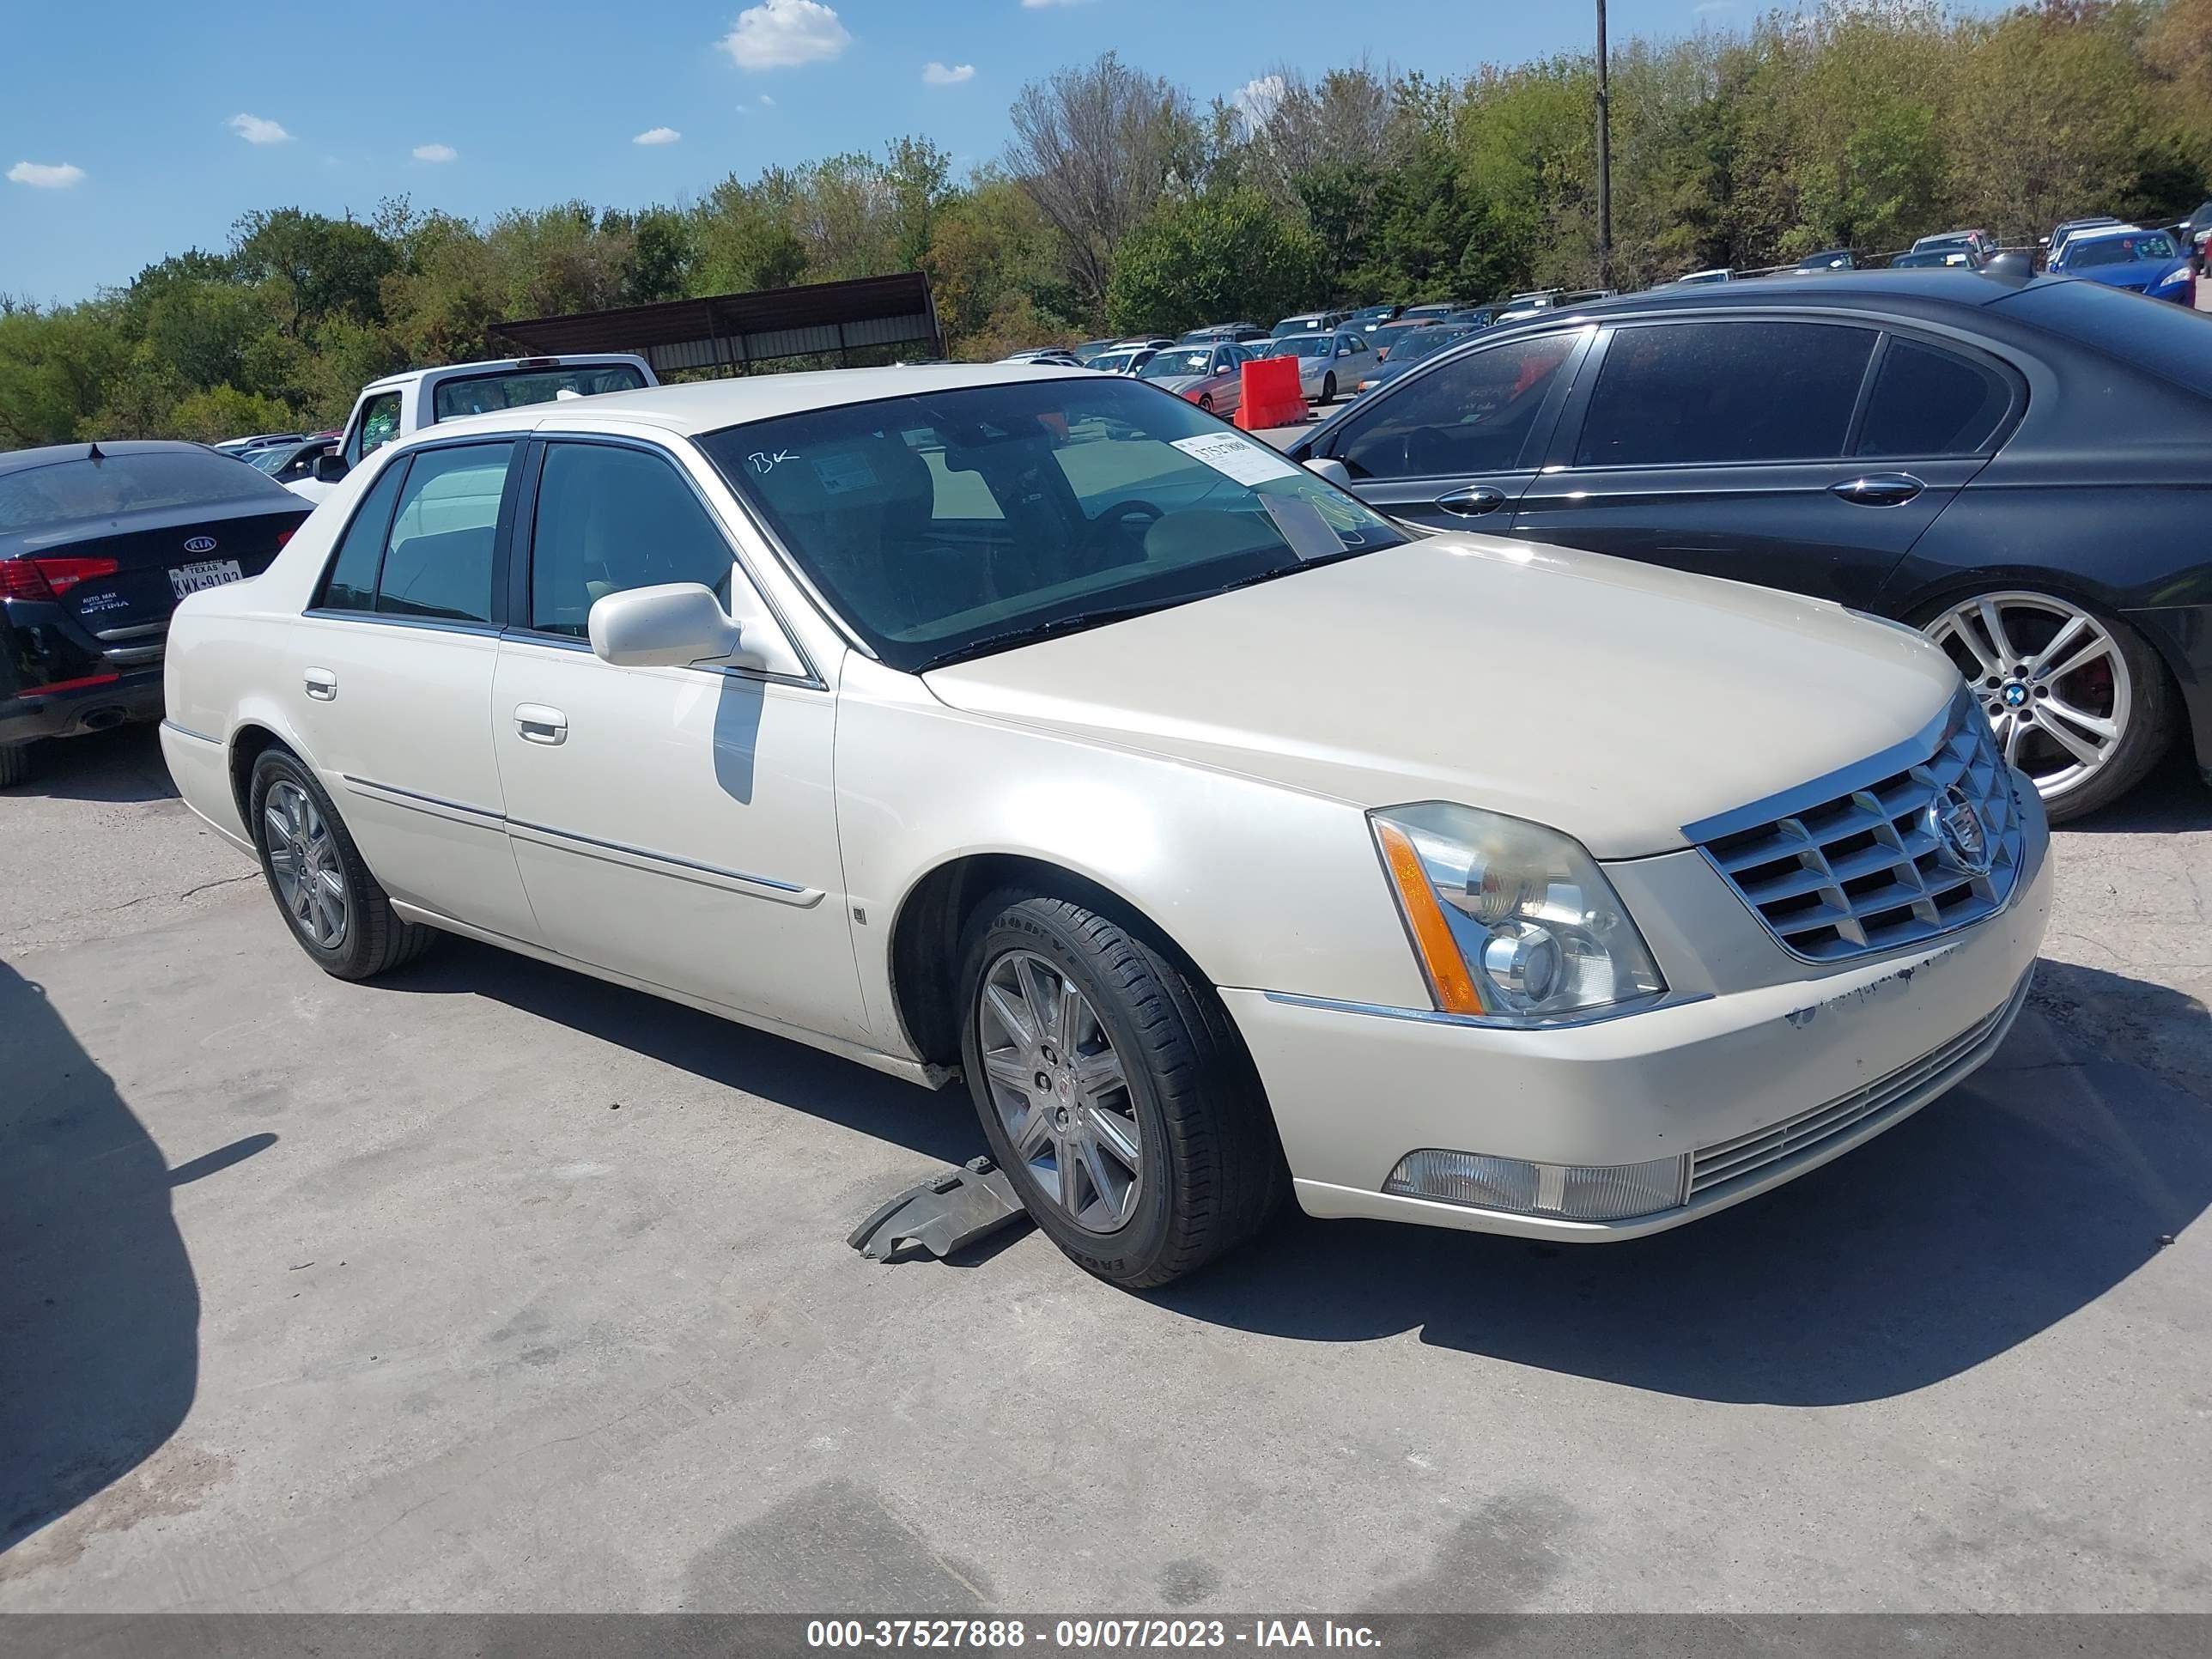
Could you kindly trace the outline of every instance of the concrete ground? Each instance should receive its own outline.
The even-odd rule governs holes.
[[[2177,767],[2130,803],[2059,839],[2062,896],[2034,1005],[1995,1064],[1913,1121],[1798,1183],[1687,1231],[1598,1251],[1295,1218],[1216,1272],[1144,1298],[1085,1279],[1032,1231],[957,1265],[864,1263],[842,1237],[881,1197],[983,1145],[969,1106],[676,1007],[455,940],[386,983],[349,987],[317,974],[289,940],[256,876],[171,798],[151,734],[140,729],[56,748],[34,781],[0,797],[0,1610],[1136,1609],[2212,1610],[2212,793]]]

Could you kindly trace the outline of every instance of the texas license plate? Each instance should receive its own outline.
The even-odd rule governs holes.
[[[195,592],[240,580],[243,572],[237,560],[216,560],[198,562],[171,568],[169,574],[175,597],[179,599]]]

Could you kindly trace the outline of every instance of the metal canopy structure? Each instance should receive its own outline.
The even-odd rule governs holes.
[[[615,350],[639,353],[662,378],[680,371],[707,371],[729,374],[794,356],[830,356],[846,365],[859,348],[912,346],[932,356],[944,356],[943,340],[927,277],[911,272],[494,324],[489,332],[528,357]]]

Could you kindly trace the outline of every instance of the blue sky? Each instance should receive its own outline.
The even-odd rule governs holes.
[[[387,194],[471,216],[574,198],[626,206],[695,198],[723,176],[925,133],[954,155],[958,172],[1003,148],[1007,105],[1023,82],[1106,50],[1182,82],[1203,103],[1286,61],[1312,72],[1360,57],[1444,74],[1587,46],[1593,8],[1581,0],[799,0],[478,3],[276,6],[106,0],[97,7],[20,6],[7,29],[11,67],[0,105],[0,291],[46,303],[82,299],[170,252],[226,246],[234,218],[252,208],[290,205],[365,216]],[[1742,21],[1751,0],[1613,0],[1613,34],[1671,35]]]

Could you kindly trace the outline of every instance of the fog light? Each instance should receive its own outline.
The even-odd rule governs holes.
[[[1609,1220],[1638,1217],[1677,1206],[1685,1201],[1687,1158],[1676,1157],[1618,1166],[1566,1166],[1429,1148],[1403,1158],[1382,1186],[1384,1192],[1515,1213],[1546,1215],[1572,1220]]]

